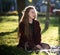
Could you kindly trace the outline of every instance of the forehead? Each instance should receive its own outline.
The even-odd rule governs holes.
[[[35,12],[35,10],[34,9],[30,9],[30,12]]]

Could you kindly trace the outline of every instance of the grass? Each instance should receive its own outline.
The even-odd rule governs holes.
[[[17,38],[17,30],[16,30],[18,26],[18,17],[16,16],[1,16],[1,20],[2,19],[0,23],[0,38],[1,36],[0,41],[0,46],[1,44],[5,44],[12,45],[14,43],[17,43],[18,39]],[[16,44],[14,44],[14,45],[15,45]]]
[[[17,35],[18,29],[18,16],[0,16],[0,51],[1,49],[0,55],[9,55],[7,54],[12,55],[36,55],[35,52],[29,53],[23,50],[16,47],[18,43],[18,39]],[[51,46],[55,46],[59,45],[58,40],[59,40],[58,27],[58,18],[50,17],[50,24],[49,29],[43,32],[42,35],[42,42],[47,43]],[[44,28],[45,18],[46,17],[38,17],[38,19],[41,25],[40,24],[41,28],[41,32],[42,32]],[[40,52],[39,54],[41,55]],[[51,55],[53,55],[52,53]]]
[[[59,45],[59,41],[58,43],[59,39],[58,28],[59,28],[58,25],[59,21],[58,23],[58,18],[52,17],[50,17],[50,20],[49,29],[47,30],[43,33],[42,34],[42,42],[48,43],[49,45],[54,46]],[[40,21],[41,25],[40,25],[42,30],[40,31],[42,32],[44,28],[45,24],[44,26],[45,21],[45,17],[39,17],[38,20]],[[48,41],[47,42],[47,40],[48,40]]]

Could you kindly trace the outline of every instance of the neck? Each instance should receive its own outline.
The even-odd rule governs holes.
[[[33,19],[29,19],[29,23],[33,23]]]

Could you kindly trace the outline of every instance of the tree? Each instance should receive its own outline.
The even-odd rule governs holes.
[[[36,6],[36,3],[40,0],[32,0],[34,6],[35,4]]]
[[[17,0],[17,8],[19,19],[19,21],[22,15],[22,11],[25,7],[25,0]]]
[[[46,17],[45,28],[46,29],[48,29],[49,25],[49,12],[50,4],[50,0],[47,0],[47,6]]]

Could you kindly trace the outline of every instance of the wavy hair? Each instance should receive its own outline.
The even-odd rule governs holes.
[[[36,14],[36,18],[35,16],[34,20],[37,20],[37,12],[34,6],[27,6],[22,12],[23,15],[22,16],[20,20],[21,23],[22,21],[25,25],[25,31],[24,32],[27,38],[29,38],[30,31],[29,30],[29,17],[28,12],[29,14],[30,9],[34,9]]]

